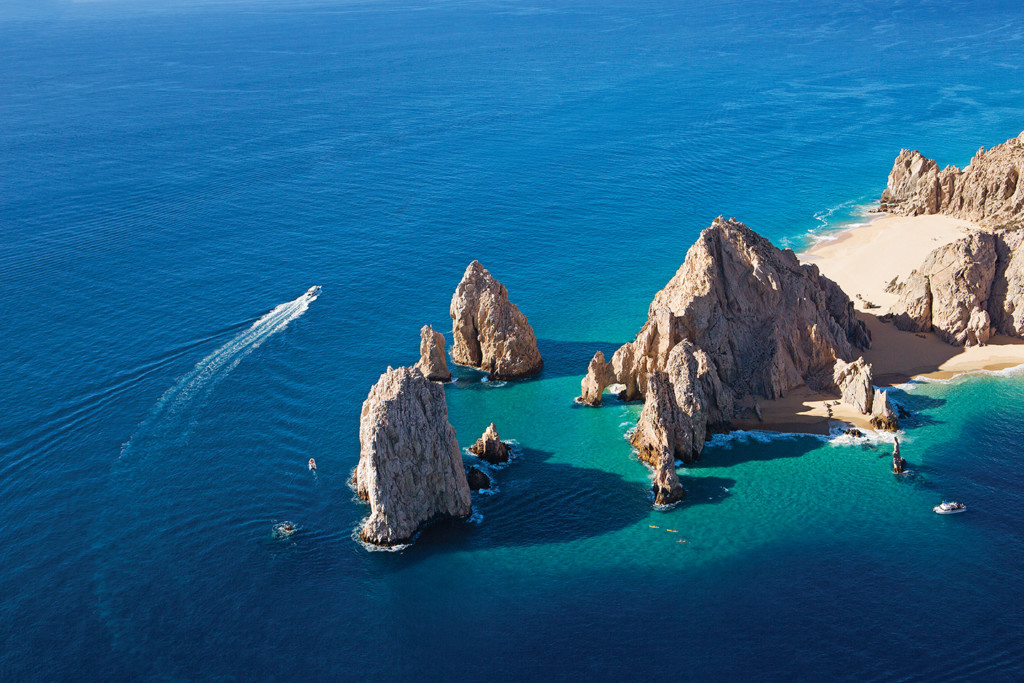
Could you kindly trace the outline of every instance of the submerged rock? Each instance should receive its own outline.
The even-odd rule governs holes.
[[[452,298],[450,312],[453,323],[453,340],[452,355],[454,362],[483,370],[495,379],[512,379],[530,376],[540,371],[543,365],[534,333],[525,316],[509,300],[507,291],[478,261],[473,261],[467,268]]]
[[[950,165],[941,170],[936,162],[923,156],[920,152],[903,149],[897,157],[880,201],[880,209],[893,214],[913,216],[927,214],[943,214],[993,227],[1019,227],[1024,219],[1024,183],[1020,180],[1024,172],[1024,133],[986,151],[982,147],[964,170]]]
[[[489,489],[491,486],[491,481],[487,474],[478,468],[476,467],[470,467],[467,473],[467,479],[470,490],[476,491]]]
[[[500,440],[495,424],[492,422],[486,429],[482,435],[473,445],[468,448],[469,452],[492,464],[501,464],[509,461],[509,446]]]
[[[360,529],[360,537],[366,542],[383,546],[391,546],[408,542],[422,525],[436,518],[469,516],[471,512],[470,492],[454,429],[449,422],[443,386],[427,379],[418,368],[389,368],[372,388],[362,407],[360,419],[360,458],[354,477],[357,494],[370,504],[371,514]]]
[[[433,330],[431,326],[426,325],[421,328],[420,358],[415,367],[419,369],[427,379],[434,381],[451,381],[451,374],[447,366],[445,350],[445,340],[441,333]]]

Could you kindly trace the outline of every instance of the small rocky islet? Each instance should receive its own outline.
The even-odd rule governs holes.
[[[655,296],[636,339],[620,347],[608,361],[600,350],[590,360],[577,402],[600,407],[605,389],[615,384],[620,400],[645,402],[631,441],[640,460],[651,467],[654,504],[669,505],[686,498],[675,464],[698,461],[711,434],[730,430],[734,420],[760,415],[760,401],[777,399],[800,386],[835,395],[879,430],[898,430],[898,419],[886,391],[874,388],[872,368],[860,353],[871,346],[871,335],[846,293],[812,264],[802,264],[790,249],[780,249],[737,220],[718,217],[700,234],[674,277]],[[934,250],[909,276],[889,283],[899,300],[886,318],[905,331],[932,333],[953,346],[986,345],[994,333],[1024,337],[1024,197],[1024,133],[988,151],[980,150],[967,168],[943,168],[916,151],[900,151],[880,202],[880,211],[909,216],[939,213],[975,222],[985,228]],[[442,334],[428,326],[421,328],[420,359],[412,368],[388,368],[368,394],[360,418],[360,459],[353,478],[359,497],[370,504],[370,513],[358,533],[365,542],[386,547],[408,543],[426,523],[442,517],[466,518],[472,513],[470,491],[491,487],[490,478],[474,466],[468,477],[447,411],[442,382],[450,379]],[[537,374],[544,367],[533,329],[500,283],[476,260],[467,268],[452,297],[453,362],[487,372],[492,379],[521,379]],[[508,462],[508,449],[492,423],[469,451],[489,463]],[[894,472],[906,466],[895,446]]]

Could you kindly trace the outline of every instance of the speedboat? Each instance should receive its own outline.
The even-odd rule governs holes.
[[[314,285],[307,291],[306,295],[310,297],[318,295],[321,291],[322,287],[318,285]]]
[[[316,471],[317,467],[315,460],[311,457],[308,462],[308,469],[312,471]]]
[[[953,514],[965,512],[967,508],[965,504],[957,502],[950,502],[944,501],[939,505],[934,507],[932,510],[938,514]]]

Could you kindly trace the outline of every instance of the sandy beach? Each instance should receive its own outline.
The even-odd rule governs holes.
[[[936,215],[909,217],[884,215],[866,224],[839,233],[832,239],[823,240],[798,256],[803,263],[815,263],[823,274],[837,282],[855,303],[859,318],[865,322],[872,335],[872,347],[863,354],[873,368],[875,385],[883,388],[919,377],[943,379],[971,372],[1000,370],[1024,364],[1024,340],[996,335],[987,346],[966,348],[948,345],[933,334],[917,334],[899,330],[893,325],[879,320],[896,301],[896,296],[884,291],[894,277],[903,278],[920,265],[932,250],[981,227],[967,221]],[[843,405],[832,405],[833,419],[829,420],[827,404],[835,402],[837,396],[818,394],[801,387],[782,399],[761,402],[762,421],[750,420],[736,422],[736,428],[797,432],[826,433],[839,422],[869,430],[868,418]]]

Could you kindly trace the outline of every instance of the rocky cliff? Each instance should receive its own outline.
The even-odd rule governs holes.
[[[1000,230],[992,232],[975,232],[935,249],[920,267],[916,269],[906,278],[893,284],[889,289],[900,297],[893,307],[894,323],[901,329],[917,332],[933,331],[950,344],[965,346],[984,345],[995,332],[1010,336],[1024,336],[1024,249],[1020,249],[1024,233],[1013,230]]]
[[[427,379],[434,381],[451,381],[451,374],[447,366],[445,351],[445,340],[441,333],[433,330],[431,326],[425,325],[420,332],[421,337],[420,346],[420,358],[415,367],[419,369]]]
[[[477,261],[473,261],[467,268],[452,298],[450,312],[453,323],[453,338],[452,356],[455,362],[488,372],[494,379],[512,379],[530,376],[540,371],[543,365],[533,330],[526,318],[509,299],[507,290]]]
[[[834,282],[821,275],[815,265],[801,265],[791,250],[780,250],[740,222],[719,218],[703,231],[673,279],[653,298],[646,322],[634,341],[619,347],[609,363],[601,364],[596,356],[583,383],[583,399],[592,398],[613,381],[625,385],[623,398],[634,401],[645,396],[650,374],[666,368],[671,351],[684,339],[702,351],[723,386],[737,399],[751,395],[773,399],[802,384],[825,388],[833,387],[832,368],[837,358],[852,358],[855,347],[866,348],[871,342],[866,326],[856,318],[852,302]]]
[[[943,214],[993,227],[1019,227],[1024,221],[1024,183],[1020,180],[1024,172],[1024,133],[986,151],[982,147],[964,170],[951,165],[941,170],[936,162],[923,156],[919,151],[902,150],[897,157],[880,201],[880,210],[900,215]]]
[[[418,368],[390,368],[370,390],[360,415],[360,459],[353,479],[359,497],[369,502],[371,511],[360,531],[362,540],[376,545],[391,546],[408,542],[422,525],[433,519],[443,517],[467,517],[471,512],[470,492],[454,428],[449,424],[443,385],[428,380]]]

